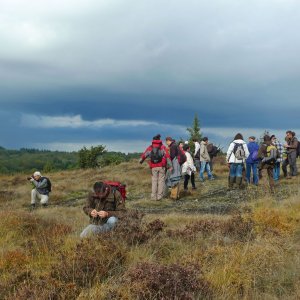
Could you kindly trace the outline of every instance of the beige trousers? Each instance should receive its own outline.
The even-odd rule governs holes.
[[[152,188],[151,199],[154,200],[159,200],[163,198],[165,189],[165,168],[161,167],[155,167],[157,168],[152,168]]]

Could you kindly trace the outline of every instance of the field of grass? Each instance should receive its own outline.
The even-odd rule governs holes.
[[[32,212],[29,211],[31,186],[26,180],[27,173],[0,177],[0,299],[229,299],[300,299],[300,176],[291,180],[282,179],[273,196],[264,182],[258,187],[249,186],[242,190],[227,191],[228,168],[219,160],[215,166],[216,181],[196,182],[197,189],[182,193],[179,201],[168,200],[150,201],[151,181],[150,171],[145,164],[141,166],[134,160],[117,166],[93,170],[76,170],[44,174],[51,178],[53,191],[48,209],[38,208]],[[82,208],[87,193],[96,180],[117,180],[127,184],[128,196],[127,203],[128,215],[113,232],[80,241],[79,234],[88,223],[88,217],[83,213]]]

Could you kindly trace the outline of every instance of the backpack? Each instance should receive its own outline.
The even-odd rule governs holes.
[[[180,166],[184,164],[186,162],[187,158],[184,151],[178,146],[178,154],[177,158],[180,165]]]
[[[270,157],[271,155],[271,151],[273,150],[277,151],[276,152],[275,158],[274,158],[268,162],[270,163],[274,163],[276,162],[279,157],[280,159],[280,155],[279,151],[276,146],[272,145],[268,145],[270,146],[267,146],[267,157]]]
[[[156,164],[160,163],[161,162],[162,162],[163,157],[163,153],[161,149],[162,148],[152,147],[151,154],[150,152],[150,157],[151,163]]]
[[[296,151],[297,153],[297,157],[300,157],[300,141],[298,141],[298,143]]]
[[[219,152],[220,151],[218,147],[214,145],[212,145],[212,146],[208,148],[208,152],[211,158],[212,157],[216,157]]]
[[[121,183],[117,181],[104,181],[104,183],[110,186],[113,193],[114,194],[116,190],[119,191],[124,202],[125,202],[126,198],[127,198],[126,195],[126,185]]]
[[[242,143],[234,143],[234,147],[233,152],[235,156],[235,157],[237,160],[241,160],[245,158],[245,151]]]
[[[47,185],[46,190],[47,188],[48,192],[51,192],[52,190],[52,184],[49,178],[47,177],[43,177],[42,180],[45,179],[47,180]]]

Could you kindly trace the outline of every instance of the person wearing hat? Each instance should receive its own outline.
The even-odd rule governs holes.
[[[49,199],[49,194],[51,191],[51,184],[50,180],[46,177],[42,176],[41,172],[37,171],[35,171],[32,176],[27,178],[32,184],[33,188],[31,192],[31,209],[35,208],[36,204],[36,201],[39,200],[43,207],[47,207]]]
[[[123,198],[118,190],[114,190],[108,185],[103,182],[95,182],[93,186],[93,191],[89,193],[85,206],[83,208],[84,213],[88,215],[90,219],[90,224],[81,232],[80,237],[83,238],[87,237],[91,235],[98,234],[112,230],[118,221],[120,219],[125,215],[126,211],[125,204]]]
[[[258,154],[259,146],[256,141],[256,139],[254,136],[250,136],[248,140],[248,142],[247,146],[249,151],[249,155],[247,159],[246,160],[246,178],[248,183],[250,184],[251,182],[251,171],[252,173],[252,182],[254,185],[258,185],[259,178],[258,175],[258,167],[259,159]]]
[[[151,170],[152,176],[152,185],[151,200],[161,200],[164,196],[165,190],[166,168],[171,168],[171,163],[170,158],[168,152],[166,148],[163,144],[161,140],[161,134],[156,134],[158,135],[154,136],[151,144],[144,152],[141,156],[139,163],[142,164],[148,157],[149,161],[148,163]]]

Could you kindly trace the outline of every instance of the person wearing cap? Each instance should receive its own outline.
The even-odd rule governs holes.
[[[246,178],[248,183],[250,184],[251,182],[251,170],[252,172],[252,182],[254,185],[258,185],[259,180],[258,173],[258,165],[259,161],[258,154],[259,146],[256,141],[256,139],[254,136],[250,136],[248,140],[248,142],[247,146],[249,151],[249,155],[247,159],[246,160]]]
[[[90,219],[90,224],[81,232],[80,237],[83,238],[96,234],[98,234],[112,230],[115,226],[118,221],[125,215],[126,211],[125,204],[123,198],[118,190],[114,190],[108,185],[103,182],[96,182],[93,186],[93,191],[89,193],[85,206],[83,208],[84,213],[88,215]]]
[[[275,135],[271,135],[271,140],[272,144],[276,147],[279,153],[279,159],[278,157],[274,165],[273,176],[276,183],[279,179],[280,177],[280,168],[281,164],[283,161],[283,156],[284,148],[282,144],[276,137]]]
[[[149,161],[148,163],[151,170],[152,176],[152,185],[151,200],[161,200],[164,196],[165,190],[166,168],[171,168],[171,163],[170,158],[168,152],[166,148],[163,144],[161,140],[161,134],[156,134],[158,135],[154,136],[151,144],[144,152],[141,156],[139,163],[141,164],[149,157]]]
[[[49,194],[51,190],[50,182],[47,177],[43,177],[41,173],[39,171],[35,171],[32,176],[27,178],[32,184],[33,188],[31,192],[31,209],[35,208],[36,204],[36,201],[39,200],[43,207],[47,207],[49,199]]]

